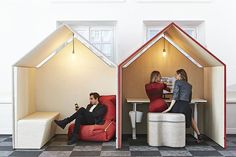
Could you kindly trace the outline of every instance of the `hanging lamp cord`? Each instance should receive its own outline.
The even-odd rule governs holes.
[[[164,51],[165,49],[165,32],[164,34]]]
[[[73,49],[72,53],[74,54],[74,32],[73,35]]]

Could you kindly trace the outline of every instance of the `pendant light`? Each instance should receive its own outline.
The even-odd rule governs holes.
[[[73,34],[73,42],[72,40],[73,44],[73,48],[72,53],[73,55],[75,53],[74,48],[74,32]]]
[[[164,34],[164,47],[162,52],[164,57],[165,56],[166,56],[167,53],[165,47],[165,43],[166,41],[165,36],[165,32]]]

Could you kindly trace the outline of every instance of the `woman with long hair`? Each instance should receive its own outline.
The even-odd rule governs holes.
[[[173,92],[173,98],[169,107],[163,112],[182,113],[185,115],[186,123],[186,128],[189,128],[190,126],[191,125],[193,129],[197,134],[198,135],[197,142],[201,142],[203,140],[203,136],[200,133],[195,121],[192,116],[192,110],[190,104],[192,97],[192,86],[189,82],[188,84],[188,79],[186,71],[184,69],[180,69],[176,71],[176,79]]]
[[[145,86],[146,93],[148,97],[150,100],[149,108],[149,112],[162,112],[168,108],[166,107],[168,107],[166,103],[162,97],[163,95],[163,91],[164,89],[170,91],[166,84],[161,82],[161,75],[159,71],[153,71],[150,76],[150,82],[147,84]]]

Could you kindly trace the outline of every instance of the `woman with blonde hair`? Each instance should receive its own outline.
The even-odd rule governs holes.
[[[168,108],[166,107],[168,107],[166,103],[162,97],[163,97],[163,91],[164,89],[170,91],[166,84],[161,82],[161,75],[159,71],[153,71],[150,76],[150,82],[147,84],[145,86],[146,93],[148,97],[150,100],[149,108],[149,112],[162,112]]]

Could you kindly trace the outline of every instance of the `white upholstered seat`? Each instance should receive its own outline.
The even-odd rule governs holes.
[[[20,149],[39,149],[54,136],[56,128],[56,126],[53,121],[55,120],[53,119],[58,119],[59,113],[57,112],[35,112],[19,120],[18,119],[17,132],[17,140],[15,148]]]
[[[148,113],[147,117],[148,125],[148,144],[151,146],[160,146],[179,147],[184,147],[185,145],[185,134],[186,130],[185,125],[185,118],[184,114],[174,113]]]

